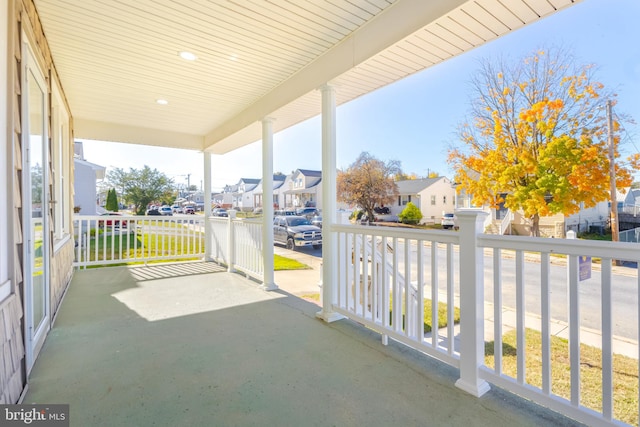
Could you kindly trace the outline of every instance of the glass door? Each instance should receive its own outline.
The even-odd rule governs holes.
[[[23,173],[25,254],[24,258],[25,270],[25,303],[27,346],[27,371],[30,371],[43,343],[50,326],[49,311],[49,271],[48,267],[49,253],[48,207],[47,192],[48,185],[47,162],[47,138],[46,83],[30,53],[27,57],[25,75],[26,103],[23,117],[26,119],[25,134],[23,142]]]

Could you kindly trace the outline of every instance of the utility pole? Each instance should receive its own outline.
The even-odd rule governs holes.
[[[616,185],[615,162],[614,140],[613,129],[612,104],[610,100],[608,100],[606,105],[607,120],[608,128],[609,158],[610,164],[610,193],[611,207],[610,222],[612,234],[612,242],[619,242],[619,236],[618,213],[617,208]]]

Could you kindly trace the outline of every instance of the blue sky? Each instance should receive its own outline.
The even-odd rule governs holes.
[[[470,95],[468,88],[479,58],[493,58],[503,54],[515,61],[541,47],[560,45],[573,51],[579,63],[597,64],[597,80],[619,95],[615,112],[626,114],[640,122],[640,0],[584,0],[578,4],[481,47],[338,107],[337,114],[337,163],[340,168],[350,165],[363,150],[382,160],[399,160],[405,172],[425,176],[432,171],[452,178],[452,173],[446,162],[446,150],[455,139],[456,126],[467,117]],[[174,178],[176,183],[187,183],[186,174],[191,173],[189,182],[200,187],[202,180],[202,154],[190,151],[92,141],[85,141],[84,146],[86,160],[108,167],[139,168],[146,164]],[[319,170],[321,166],[321,137],[320,118],[316,117],[274,135],[274,171],[289,173],[298,168]],[[213,156],[213,172],[212,183],[214,190],[243,178],[261,178],[261,144],[257,142],[222,156]],[[622,149],[627,153],[638,153],[640,127],[626,123]]]

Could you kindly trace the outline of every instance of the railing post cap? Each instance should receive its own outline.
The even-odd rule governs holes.
[[[483,218],[489,215],[490,214],[482,210],[476,209],[470,209],[466,208],[468,209],[457,209],[455,210],[455,214],[458,218],[462,219],[463,218],[468,218],[470,219],[479,217]]]

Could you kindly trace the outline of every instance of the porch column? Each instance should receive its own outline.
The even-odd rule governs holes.
[[[264,268],[263,279],[263,283],[260,288],[266,291],[279,289],[274,280],[274,252],[273,219],[274,214],[273,201],[273,119],[267,117],[262,120],[262,196],[263,222],[262,232],[263,250],[263,264]]]
[[[460,244],[459,264],[460,290],[460,377],[454,385],[478,398],[490,390],[489,384],[479,376],[479,369],[484,363],[484,257],[482,248],[478,247],[477,236],[483,232],[484,219],[488,214],[478,210],[455,210],[459,222]]]
[[[336,166],[336,112],[335,89],[327,84],[321,87],[322,101],[322,209],[323,227],[322,264],[322,310],[315,315],[327,322],[332,322],[345,317],[333,311],[334,291],[337,284],[337,272],[338,262],[337,258],[338,246],[337,235],[332,231],[332,227],[336,222],[337,215]]]
[[[209,219],[211,216],[211,205],[212,201],[211,196],[211,153],[205,151],[204,153],[204,212],[205,252],[204,257],[205,261],[212,261],[212,247],[211,224]]]

